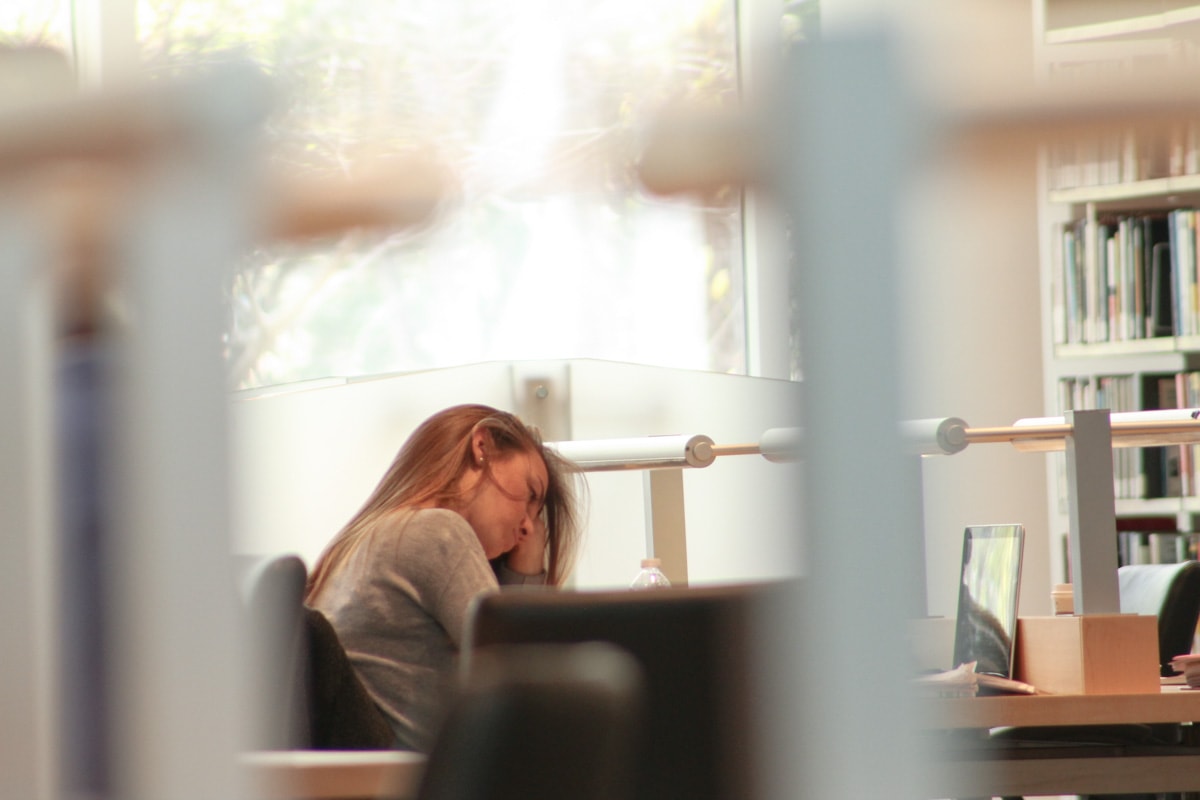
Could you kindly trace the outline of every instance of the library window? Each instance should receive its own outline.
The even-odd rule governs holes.
[[[731,108],[737,101],[737,28],[735,0],[577,0],[573,2],[443,0],[409,3],[361,0],[350,5],[330,0],[138,0],[137,20],[143,59],[154,75],[171,75],[236,49],[257,61],[285,90],[267,131],[273,158],[298,170],[338,170],[351,163],[364,148],[432,151],[453,177],[453,198],[426,229],[373,237],[350,236],[319,248],[263,247],[239,265],[229,282],[226,352],[232,386],[243,389],[323,377],[380,374],[494,360],[592,358],[735,373],[746,372],[741,196],[733,189],[700,202],[654,198],[639,187],[635,171],[640,135],[656,109],[677,101]]]
[[[0,47],[21,47],[34,46],[49,47],[62,52],[70,52],[72,35],[70,0],[6,0],[0,6]]]

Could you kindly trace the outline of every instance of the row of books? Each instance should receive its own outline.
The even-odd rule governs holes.
[[[1058,143],[1050,147],[1047,152],[1048,182],[1050,190],[1125,183],[1168,175],[1172,159],[1169,145],[1161,138],[1149,141],[1132,134],[1111,134]],[[1185,150],[1181,143],[1176,157],[1182,170]]]
[[[1060,410],[1107,408],[1115,412],[1155,409],[1200,408],[1200,371],[1188,371],[1172,374],[1093,376],[1060,378],[1058,389]],[[1114,494],[1117,499],[1144,499],[1170,497],[1188,497],[1200,495],[1200,445],[1173,445],[1141,448],[1117,448],[1113,450]],[[1066,487],[1065,460],[1060,456],[1058,486]]]
[[[1130,375],[1112,376],[1086,376],[1062,378],[1058,384],[1060,410],[1064,412],[1075,409],[1089,409],[1106,408],[1115,412],[1137,410],[1141,407],[1137,379]],[[1113,454],[1114,495],[1118,499],[1141,499],[1149,496],[1152,489],[1147,478],[1146,459],[1140,449],[1131,448],[1114,448]],[[1066,486],[1065,459],[1059,455],[1059,486],[1065,497]]]
[[[1060,226],[1051,310],[1056,344],[1115,342],[1162,337],[1200,335],[1200,230],[1195,209],[1178,209],[1165,214],[1132,214],[1094,220],[1079,220]]]
[[[1118,536],[1118,565],[1178,563],[1187,560],[1196,560],[1200,554],[1200,534],[1174,531],[1153,532],[1133,531],[1119,531]]]
[[[1171,176],[1200,173],[1200,118],[1179,120],[1165,129],[1129,126],[1124,132],[1111,131],[1062,141],[1047,147],[1048,181],[1051,190],[1089,186],[1128,183]],[[1120,84],[1131,79],[1134,75],[1184,62],[1198,62],[1197,48],[1191,42],[1172,40],[1168,37],[1145,37],[1126,41],[1102,55],[1086,47],[1077,48],[1077,59],[1066,53],[1058,54],[1048,63],[1050,81],[1060,85],[1075,84],[1081,92],[1093,92],[1114,83]]]
[[[1146,564],[1167,564],[1200,559],[1200,533],[1171,530],[1152,531],[1138,530],[1119,530],[1117,536],[1117,553],[1119,566]],[[1065,582],[1070,583],[1069,534],[1063,532],[1059,539],[1063,563],[1067,568]],[[1158,520],[1168,526],[1174,521]]]
[[[1171,218],[1161,215],[1128,215],[1101,221],[1079,220],[1060,226],[1052,306],[1056,343],[1088,343],[1130,340],[1174,335],[1175,329],[1174,274],[1183,271],[1174,269],[1171,245]]]
[[[1108,133],[1053,145],[1047,150],[1048,185],[1051,190],[1126,183],[1200,173],[1200,120],[1177,124],[1165,135],[1150,135],[1144,132]]]
[[[1147,487],[1146,498],[1192,496],[1196,494],[1195,466],[1196,462],[1196,448],[1192,446],[1177,446],[1143,448],[1145,468],[1147,473]],[[1190,408],[1200,401],[1200,372],[1189,371],[1180,373],[1145,377],[1143,381],[1143,408],[1153,409]]]

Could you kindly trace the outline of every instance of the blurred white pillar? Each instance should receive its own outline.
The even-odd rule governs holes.
[[[115,797],[131,800],[205,800],[243,797],[233,762],[247,732],[238,647],[240,623],[231,560],[229,443],[221,336],[223,329],[222,276],[250,244],[257,130],[268,99],[259,73],[230,69],[182,90],[168,99],[182,126],[178,141],[160,150],[144,167],[140,191],[121,239],[122,292],[127,318],[114,332],[116,418],[113,422],[116,485],[109,578],[112,591],[112,706],[115,718]]]
[[[57,589],[57,546],[53,510],[53,333],[49,262],[51,232],[39,228],[40,220],[23,192],[22,182],[9,172],[0,181],[0,504],[0,644],[0,797],[45,800],[57,797],[61,781],[56,758],[58,751]]]
[[[915,741],[917,707],[908,682],[906,622],[922,610],[912,608],[913,582],[919,575],[919,499],[912,492],[912,457],[904,455],[898,431],[900,384],[896,351],[897,219],[913,157],[916,115],[890,42],[879,36],[807,44],[792,55],[774,129],[777,167],[789,198],[800,303],[804,404],[802,426],[806,432],[804,538],[808,568],[789,618],[792,628],[777,633],[791,637],[779,681],[773,756],[771,798],[914,798],[921,760]]]
[[[137,73],[140,61],[141,49],[137,40],[137,0],[72,0],[74,47],[74,60],[80,85],[91,88],[128,83]]]

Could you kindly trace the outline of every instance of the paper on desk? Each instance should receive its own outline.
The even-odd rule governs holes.
[[[952,670],[920,676],[917,680],[918,687],[927,695],[946,697],[976,696],[983,691],[990,694],[1038,694],[1037,689],[1032,685],[1011,679],[989,674],[976,673],[976,662],[972,661],[960,665]]]
[[[964,663],[953,669],[919,676],[915,681],[916,685],[922,694],[927,696],[946,697],[966,697],[975,696],[978,692],[978,676],[975,671],[976,661]]]
[[[1185,681],[1189,688],[1200,688],[1200,654],[1187,654],[1185,655],[1179,655],[1173,658],[1170,663],[1171,667],[1178,673],[1182,673]]]

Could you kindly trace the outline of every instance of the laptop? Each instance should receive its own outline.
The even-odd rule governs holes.
[[[1034,693],[1033,687],[1013,680],[1019,591],[1025,530],[1021,524],[969,525],[964,532],[954,647],[954,665],[974,662],[981,692],[994,691]]]

